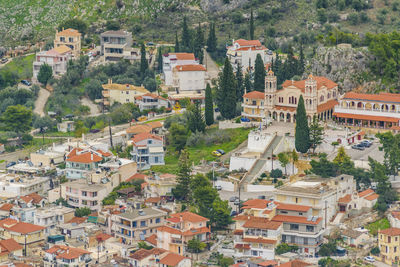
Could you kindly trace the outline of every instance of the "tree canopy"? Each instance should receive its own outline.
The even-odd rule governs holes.
[[[310,146],[310,138],[308,122],[307,118],[306,113],[303,96],[301,95],[299,99],[299,100],[296,112],[296,119],[295,140],[295,146],[297,151],[302,153],[306,153],[308,150]]]

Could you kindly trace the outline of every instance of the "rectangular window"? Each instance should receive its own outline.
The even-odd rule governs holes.
[[[290,224],[290,230],[299,230],[299,225],[297,224]]]
[[[160,218],[156,218],[155,222],[158,224],[159,222],[160,224]]]
[[[307,224],[306,229],[306,231],[309,232],[313,232],[314,230],[314,226],[308,226]]]
[[[146,221],[141,221],[140,224],[141,227],[145,227],[146,225]]]
[[[137,227],[137,223],[138,222],[134,221],[132,223],[133,226],[131,227]]]
[[[71,37],[69,37],[69,42],[73,42],[75,40]]]
[[[96,197],[97,196],[97,192],[92,192],[92,197]]]
[[[82,191],[82,196],[87,196],[87,192],[86,191]]]

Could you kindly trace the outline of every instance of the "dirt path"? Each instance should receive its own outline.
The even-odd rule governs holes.
[[[205,50],[205,57],[203,63],[205,63],[206,64],[208,79],[211,80],[218,77],[219,69],[219,68],[208,53]]]
[[[100,110],[99,106],[94,103],[89,99],[87,97],[83,97],[81,100],[81,104],[89,107],[90,109],[90,115],[93,115],[100,114]]]
[[[51,93],[47,90],[41,87],[38,94],[38,97],[35,102],[33,112],[37,114],[42,117],[45,116],[44,108]]]

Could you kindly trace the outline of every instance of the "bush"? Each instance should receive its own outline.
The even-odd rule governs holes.
[[[372,248],[370,252],[371,254],[376,256],[380,254],[380,250],[379,247],[376,247]]]
[[[282,171],[279,169],[273,169],[270,174],[271,177],[274,178],[281,178],[283,175]]]
[[[359,21],[359,17],[357,13],[351,13],[348,17],[347,19],[349,20],[350,24],[355,25],[357,25]]]

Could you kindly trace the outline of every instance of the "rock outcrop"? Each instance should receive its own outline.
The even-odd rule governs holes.
[[[338,46],[336,47],[319,47],[316,52],[316,54],[308,66],[307,71],[315,75],[327,77],[338,84],[341,91],[345,92],[360,88],[364,91],[368,91],[371,84],[367,84],[362,77],[369,72],[368,63],[370,56],[367,48],[354,48],[343,46]]]

